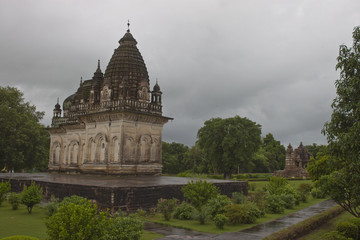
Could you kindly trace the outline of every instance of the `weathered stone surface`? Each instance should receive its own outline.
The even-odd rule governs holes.
[[[309,177],[309,175],[305,168],[306,168],[308,163],[309,163],[310,155],[307,150],[303,145],[301,142],[299,146],[297,149],[293,150],[293,149],[290,143],[289,145],[286,152],[285,168],[284,170],[276,171],[273,175],[278,176],[289,178],[294,177]]]
[[[80,85],[76,92],[64,100],[62,111],[59,102],[55,105],[51,128],[47,128],[50,135],[50,152],[48,169],[53,172],[74,173],[110,174],[119,175],[161,175],[162,167],[162,127],[170,118],[162,116],[162,93],[157,81],[151,92],[149,78],[146,66],[140,52],[136,46],[137,42],[128,30],[120,41],[120,45],[113,53],[104,75],[100,68],[100,60],[92,79],[80,81]]]
[[[158,199],[163,198],[176,198],[183,201],[183,196],[181,189],[191,178],[186,178],[159,176],[122,176],[122,177],[79,174],[75,175],[65,174],[50,174],[46,173],[30,174],[0,174],[0,179],[10,180],[12,187],[12,191],[18,192],[22,191],[24,185],[29,185],[33,180],[43,188],[45,197],[49,199],[53,195],[61,199],[67,196],[78,195],[95,201],[99,207],[104,209],[108,208],[113,211],[120,209],[127,211],[134,211],[140,208],[147,210],[156,206]],[[233,192],[242,192],[247,195],[248,187],[248,183],[240,181],[208,180],[214,183],[220,189],[221,193],[230,197]]]

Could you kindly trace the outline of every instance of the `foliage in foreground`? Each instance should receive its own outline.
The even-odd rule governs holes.
[[[311,161],[309,165],[309,172],[313,179],[317,181],[317,187],[319,187],[347,211],[356,217],[360,217],[360,189],[359,185],[360,179],[360,160],[359,156],[360,150],[360,77],[360,27],[355,27],[353,33],[353,46],[348,48],[345,44],[340,46],[337,61],[336,69],[340,71],[340,77],[335,83],[337,95],[331,106],[333,110],[330,121],[324,124],[323,133],[327,135],[328,146],[327,151],[321,157],[318,153],[316,158]]]
[[[91,203],[89,200],[77,196],[73,196],[63,200],[54,214],[48,218],[45,222],[50,239],[65,240],[93,240],[97,239],[104,240],[128,240],[132,239],[136,240],[140,239],[143,227],[142,221],[132,216],[113,216],[109,218],[108,212],[98,211],[96,204]]]
[[[39,240],[38,238],[29,236],[21,235],[16,235],[8,237],[7,237],[0,239],[3,240]]]
[[[31,214],[32,210],[34,205],[40,203],[43,198],[43,194],[42,196],[43,191],[42,188],[33,181],[32,181],[30,186],[29,187],[25,186],[21,194],[21,203],[27,206],[28,213]]]
[[[177,206],[178,202],[178,200],[174,198],[170,199],[164,199],[160,198],[158,201],[157,206],[158,211],[163,214],[165,220],[169,221],[171,218],[173,213]]]
[[[190,181],[182,188],[182,192],[183,192],[185,199],[186,197],[195,208],[200,209],[201,207],[206,205],[209,200],[219,195],[219,189],[212,183],[205,180],[198,180],[194,181]]]

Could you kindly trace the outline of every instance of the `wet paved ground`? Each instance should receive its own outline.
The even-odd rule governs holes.
[[[234,232],[219,234],[220,235],[197,232],[183,229],[175,228],[170,227],[152,223],[146,224],[145,229],[162,234],[166,236],[158,239],[165,240],[179,240],[183,239],[204,240],[208,239],[221,240],[259,240],[279,230],[290,226],[302,221],[326,210],[336,205],[336,203],[331,200],[327,200],[322,202],[288,215],[279,219],[273,220],[239,232]]]
[[[183,185],[187,183],[191,178],[178,177],[160,176],[122,176],[104,175],[70,174],[44,173],[1,173],[0,178],[6,178],[25,179],[37,181],[50,182],[54,182],[68,184],[73,184],[90,186],[107,187],[144,187],[164,185]],[[232,182],[234,181],[207,179],[207,181],[216,183],[227,182]]]

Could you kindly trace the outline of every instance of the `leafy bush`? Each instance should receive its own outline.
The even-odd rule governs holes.
[[[104,235],[107,228],[107,224],[106,220],[107,214],[101,211],[99,213],[96,204],[93,204],[85,198],[72,196],[72,197],[64,199],[60,204],[55,214],[48,218],[45,222],[47,229],[47,233],[50,239],[65,240],[95,240],[100,239]]]
[[[246,224],[253,223],[255,222],[257,218],[261,216],[261,211],[257,208],[255,204],[251,204],[247,203],[248,204],[235,204],[229,205],[225,207],[225,216],[228,217],[229,221],[233,224]]]
[[[7,237],[0,239],[3,240],[39,240],[38,238],[29,236],[19,235],[15,235],[13,236]]]
[[[21,203],[27,206],[28,213],[31,214],[32,210],[34,205],[40,203],[43,198],[43,194],[42,196],[43,191],[42,188],[33,181],[32,181],[30,186],[29,187],[25,186],[21,194]]]
[[[199,209],[195,209],[195,211],[193,213],[193,219],[197,220],[201,223],[199,224],[205,224],[206,221],[211,218],[210,212],[208,208],[209,207],[203,206]]]
[[[265,196],[267,196],[267,193],[263,191],[256,191],[248,194],[247,199],[248,202],[252,202],[253,203],[258,207],[262,214],[262,216],[265,215],[266,209],[266,203]]]
[[[358,235],[358,230],[359,230],[357,226],[353,223],[346,221],[345,222],[341,222],[336,226],[336,230],[342,234],[344,236],[348,238],[355,239],[357,239]]]
[[[286,186],[290,184],[289,183],[288,180],[282,177],[278,177],[272,176],[269,181],[266,185],[266,190],[270,193],[268,194],[274,195],[278,195],[286,193],[285,190]]]
[[[295,205],[295,199],[293,195],[291,194],[281,194],[280,196],[281,198],[284,202],[285,203],[284,206],[286,209],[293,209]]]
[[[0,207],[2,203],[6,198],[6,194],[10,192],[11,188],[11,186],[10,181],[2,181],[0,184]]]
[[[50,200],[47,204],[46,207],[46,211],[47,209],[46,213],[48,217],[52,216],[56,212],[59,207],[59,200],[53,195],[52,195]]]
[[[181,204],[177,206],[174,212],[174,216],[172,216],[176,219],[184,220],[188,220],[192,219],[195,208],[191,205],[185,202],[182,202]]]
[[[231,204],[232,203],[230,199],[227,196],[223,195],[217,195],[217,196],[209,200],[207,204],[209,210],[212,217],[212,218],[216,216],[215,215],[224,213],[225,212],[224,207]]]
[[[360,239],[360,218],[351,218],[353,219],[349,219],[348,222],[355,224],[358,228],[358,230],[357,234],[358,238],[356,239]]]
[[[217,187],[212,183],[205,180],[199,180],[195,181],[190,181],[182,188],[182,192],[183,192],[185,199],[186,197],[195,208],[199,209],[203,206],[205,206],[210,199],[215,197],[219,195],[219,191]]]
[[[178,200],[174,198],[170,199],[162,199],[162,198],[158,200],[157,206],[157,210],[162,213],[165,219],[165,220],[169,221],[171,218],[172,214],[176,207],[178,203]]]
[[[15,193],[11,193],[8,197],[8,200],[11,205],[13,210],[17,210],[21,202],[21,198],[20,194]]]
[[[308,197],[311,193],[312,188],[313,188],[312,184],[304,183],[303,183],[298,186],[297,191],[299,193],[301,201],[303,202],[307,202],[307,199]]]
[[[142,209],[137,209],[136,213],[135,214],[139,217],[141,218],[146,216],[146,211]]]
[[[244,194],[239,192],[233,192],[232,195],[232,202],[235,204],[241,204],[245,203],[246,198]]]
[[[142,221],[135,217],[129,217],[131,216],[127,217],[120,217],[110,218],[108,221],[107,228],[104,239],[109,240],[139,240],[141,237],[142,232],[143,228],[144,225]]]
[[[323,240],[352,240],[354,239],[348,238],[346,237],[339,232],[337,231],[332,231],[330,232],[329,232],[325,234],[320,238]]]
[[[228,218],[223,214],[217,214],[213,219],[214,222],[217,228],[222,229],[223,229],[223,228],[225,224],[228,220]]]
[[[317,199],[321,199],[326,197],[326,195],[321,189],[317,188],[313,188],[311,191],[311,193],[312,197]]]
[[[285,207],[285,203],[282,199],[281,196],[277,195],[269,195],[265,197],[266,201],[266,211],[269,213],[275,213],[279,214],[284,212]]]

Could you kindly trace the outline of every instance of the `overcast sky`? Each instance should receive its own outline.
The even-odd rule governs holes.
[[[191,146],[195,143],[197,131],[205,121],[213,117],[231,117],[236,115],[249,118],[262,126],[262,136],[271,133],[284,145],[290,144],[297,146],[301,140],[305,144],[326,144],[326,138],[320,133],[324,123],[330,119],[332,101],[335,96],[334,82],[340,74],[334,70],[340,44],[352,45],[352,29],[360,24],[360,0],[254,0],[250,1],[214,0],[170,0],[91,1],[87,0],[0,0],[0,86],[17,86],[25,95],[25,99],[46,113],[43,124],[50,124],[57,97],[62,101],[78,89],[80,78],[91,79],[100,58],[103,73],[119,41],[126,31],[128,18],[131,24],[130,29],[147,66],[152,88],[157,78],[163,94],[163,115],[175,118],[164,126],[163,140],[179,142]]]

